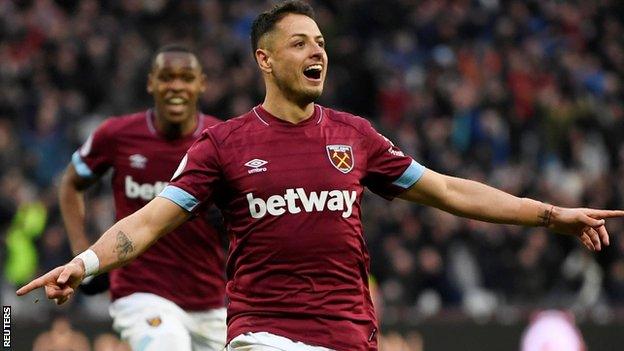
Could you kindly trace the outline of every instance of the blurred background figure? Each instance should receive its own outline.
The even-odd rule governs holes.
[[[112,334],[108,333],[104,333],[96,336],[93,344],[93,351],[131,351],[130,347],[126,343],[122,341],[116,336]]]
[[[582,336],[575,324],[573,315],[566,312],[555,310],[548,310],[537,313],[533,318],[522,336],[521,347],[521,351],[585,351],[586,347]]]
[[[73,329],[68,319],[64,317],[57,317],[52,323],[50,330],[46,331],[41,334],[34,340],[33,351],[90,351],[91,349],[89,342],[86,336],[79,331]]]
[[[421,351],[425,350],[423,342],[422,337],[418,332],[411,332],[405,337],[400,334],[396,332],[391,332],[386,335],[380,335],[379,340],[379,351]]]

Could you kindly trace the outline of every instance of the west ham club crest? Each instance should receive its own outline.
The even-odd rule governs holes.
[[[354,159],[351,146],[345,145],[327,145],[326,148],[329,159],[334,167],[343,173],[347,173],[353,169],[354,163]]]

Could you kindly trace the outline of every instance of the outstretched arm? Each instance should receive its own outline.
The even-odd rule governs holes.
[[[576,209],[558,207],[527,198],[520,198],[478,182],[440,174],[427,169],[419,180],[399,197],[404,199],[435,207],[459,216],[490,222],[534,226],[544,226],[559,233],[577,236],[586,247],[591,250],[600,250],[602,245],[609,245],[609,237],[604,224],[604,218],[624,216],[624,211],[597,210],[580,208]]]
[[[141,254],[161,236],[171,231],[188,219],[190,214],[171,201],[161,197],[157,197],[142,208],[131,215],[121,220],[108,229],[91,248],[99,260],[98,272],[104,272],[123,265]],[[17,291],[20,296],[40,287],[45,287],[47,297],[56,300],[58,304],[64,303],[73,293],[75,288],[85,278],[85,262],[79,258],[75,258],[65,265],[57,268],[34,280]]]

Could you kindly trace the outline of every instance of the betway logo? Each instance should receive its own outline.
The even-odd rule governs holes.
[[[252,217],[258,219],[264,217],[267,213],[274,216],[279,216],[287,212],[294,214],[300,213],[302,210],[306,212],[311,212],[315,211],[320,212],[326,209],[330,211],[342,211],[342,217],[347,218],[351,216],[356,197],[356,191],[336,190],[306,193],[302,187],[295,189],[287,189],[284,195],[274,195],[269,197],[266,201],[260,198],[254,198],[252,193],[248,193],[246,197],[248,201],[250,213]]]
[[[125,176],[125,193],[128,198],[133,199],[140,198],[144,200],[148,201],[152,199],[157,195],[166,187],[168,183],[159,181],[152,184],[147,183],[145,184],[140,184],[132,180],[132,176]]]

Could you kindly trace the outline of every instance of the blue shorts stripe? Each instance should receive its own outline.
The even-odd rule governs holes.
[[[72,160],[71,161],[77,173],[80,177],[87,178],[92,178],[94,175],[93,171],[89,168],[89,167],[82,159],[78,151],[75,151],[72,156]]]
[[[158,196],[169,199],[170,200],[189,212],[193,211],[199,202],[194,196],[182,189],[174,186],[168,185],[163,190]]]
[[[413,159],[408,167],[399,178],[392,183],[394,185],[406,189],[410,187],[418,181],[424,173],[425,167],[420,164]]]

